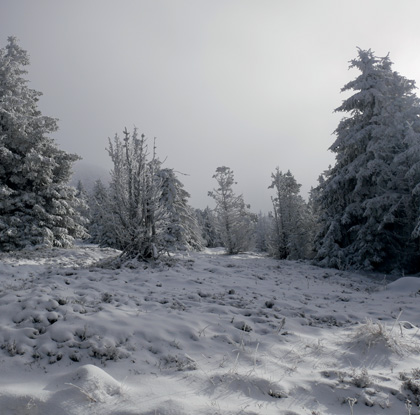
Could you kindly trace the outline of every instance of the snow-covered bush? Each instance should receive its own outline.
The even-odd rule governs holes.
[[[131,134],[125,129],[122,141],[117,134],[112,142],[110,139],[108,151],[114,164],[111,174],[112,179],[108,190],[99,181],[95,186],[91,202],[91,232],[95,241],[103,246],[109,246],[123,250],[123,257],[143,259],[155,259],[163,252],[178,250],[201,250],[203,243],[195,212],[188,204],[189,195],[172,169],[163,168],[156,155],[155,146],[152,154],[149,154],[147,140],[144,135],[138,136],[137,129]]]
[[[156,155],[155,147],[151,156],[148,151],[147,140],[144,135],[139,136],[136,128],[131,135],[125,128],[123,140],[116,134],[113,140],[109,140],[108,152],[114,165],[111,175],[109,209],[112,219],[112,229],[120,248],[124,251],[124,255],[131,258],[136,257],[140,259],[156,259],[165,247],[163,235],[168,219],[167,211],[159,204],[162,196],[162,179],[158,174],[161,164]]]

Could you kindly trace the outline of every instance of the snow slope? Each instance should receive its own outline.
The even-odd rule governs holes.
[[[118,253],[86,244],[73,249],[35,250],[0,255],[0,414],[57,414],[146,415],[226,414],[263,415],[419,414],[420,386],[420,303],[420,278],[406,277],[389,283],[384,275],[375,277],[318,268],[303,262],[278,261],[252,253],[226,257],[219,249],[173,258],[155,267],[141,263],[120,269],[98,267],[98,263]]]

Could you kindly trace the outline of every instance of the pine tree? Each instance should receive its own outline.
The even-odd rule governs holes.
[[[320,223],[320,212],[318,200],[319,200],[319,186],[315,188],[311,187],[309,194],[309,199],[307,205],[307,210],[308,214],[307,218],[308,230],[308,259],[313,259],[316,255],[316,249],[315,245],[316,237],[320,230],[319,221]],[[319,183],[322,183],[324,179],[321,174],[319,177]]]
[[[114,230],[114,218],[113,207],[110,202],[109,191],[99,178],[94,185],[89,200],[90,221],[89,226],[90,242],[98,245],[102,247],[109,247],[117,249],[123,249]]]
[[[41,93],[27,87],[27,80],[22,76],[28,72],[23,68],[29,64],[28,54],[18,44],[16,38],[9,37],[7,46],[0,50],[0,250],[12,250],[36,245],[66,247],[72,246],[75,238],[80,238],[86,235],[82,219],[77,209],[79,202],[74,188],[67,185],[70,178],[72,165],[80,157],[61,151],[48,135],[57,130],[57,120],[42,115],[37,104]]]
[[[252,246],[253,240],[253,230],[255,225],[256,219],[249,211],[249,207],[244,202],[242,195],[234,195],[233,186],[235,184],[233,171],[228,167],[223,166],[217,168],[214,177],[218,184],[218,188],[208,193],[216,202],[216,206],[215,210],[217,219],[218,227],[224,246],[228,254],[234,254],[248,250]]]
[[[76,209],[80,216],[83,222],[82,222],[86,228],[89,228],[90,211],[89,204],[89,196],[81,180],[78,180],[76,187],[76,197],[79,201],[78,205]],[[90,234],[85,234],[84,240],[90,238]]]
[[[392,64],[388,56],[381,58],[375,56],[371,51],[359,50],[357,58],[351,61],[351,67],[359,69],[361,73],[356,79],[346,84],[342,91],[356,91],[335,110],[349,114],[339,124],[335,132],[337,137],[330,150],[336,154],[336,164],[326,174],[325,180],[318,188],[318,200],[321,218],[320,231],[317,238],[317,259],[321,265],[345,268],[379,269],[384,271],[397,270],[413,270],[418,268],[418,238],[415,228],[419,214],[419,202],[417,185],[419,181],[420,104],[414,92],[415,84],[392,70]]]
[[[172,168],[160,169],[157,174],[161,181],[161,194],[159,204],[167,213],[167,223],[166,234],[164,237],[166,241],[167,249],[178,250],[202,250],[204,242],[200,234],[200,230],[194,210],[188,205],[189,193],[185,190],[183,185],[176,175]]]
[[[279,259],[299,259],[306,258],[309,254],[310,244],[309,221],[309,210],[303,199],[299,194],[301,185],[298,184],[291,172],[283,173],[278,168],[272,175],[272,182],[269,188],[275,189],[275,195],[272,199],[273,207],[273,224],[272,235],[270,243],[270,254]]]
[[[201,235],[204,242],[205,246],[210,248],[219,247],[223,245],[220,235],[218,231],[217,223],[217,219],[212,209],[207,206],[204,210],[196,209],[196,214],[199,226],[201,229]]]

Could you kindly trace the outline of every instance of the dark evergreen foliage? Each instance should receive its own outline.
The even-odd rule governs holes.
[[[392,64],[388,56],[382,58],[376,57],[371,50],[359,50],[357,58],[351,61],[351,67],[359,69],[361,74],[344,87],[342,91],[354,91],[353,95],[346,99],[336,111],[346,113],[335,132],[337,137],[330,149],[336,154],[336,164],[325,173],[325,179],[319,185],[316,196],[320,214],[320,231],[317,238],[317,259],[320,264],[340,268],[378,269],[384,271],[419,271],[419,236],[416,232],[420,210],[418,184],[420,180],[419,158],[420,128],[420,109],[419,100],[414,92],[415,84],[391,69]]]
[[[0,250],[10,250],[39,245],[51,247],[70,247],[76,238],[86,237],[84,225],[85,221],[81,216],[78,207],[80,203],[74,188],[67,185],[70,178],[72,165],[79,157],[60,150],[49,135],[58,129],[56,120],[42,115],[37,104],[41,93],[28,88],[27,81],[24,77],[29,60],[27,53],[18,44],[16,38],[10,36],[6,48],[0,50]]]

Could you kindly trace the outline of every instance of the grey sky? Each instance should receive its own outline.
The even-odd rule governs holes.
[[[54,136],[61,148],[81,155],[85,162],[112,167],[106,151],[107,138],[135,125],[150,138],[157,137],[158,154],[162,160],[167,157],[166,166],[190,175],[180,177],[191,196],[191,205],[202,208],[213,203],[206,193],[216,185],[212,176],[218,166],[227,165],[233,169],[238,184],[236,188],[255,211],[270,209],[270,175],[278,165],[282,171],[291,170],[302,187],[302,194],[305,198],[310,187],[316,185],[319,174],[335,161],[328,149],[334,139],[332,134],[342,115],[332,113],[344,98],[339,90],[356,75],[348,70],[348,61],[356,56],[356,46],[373,50],[380,56],[390,53],[396,71],[420,84],[420,3],[416,0],[305,0],[253,0],[113,0],[0,0],[0,46],[4,46],[9,35],[16,35],[31,57],[28,77],[31,87],[42,92],[40,107],[44,114],[58,118],[60,130]]]

